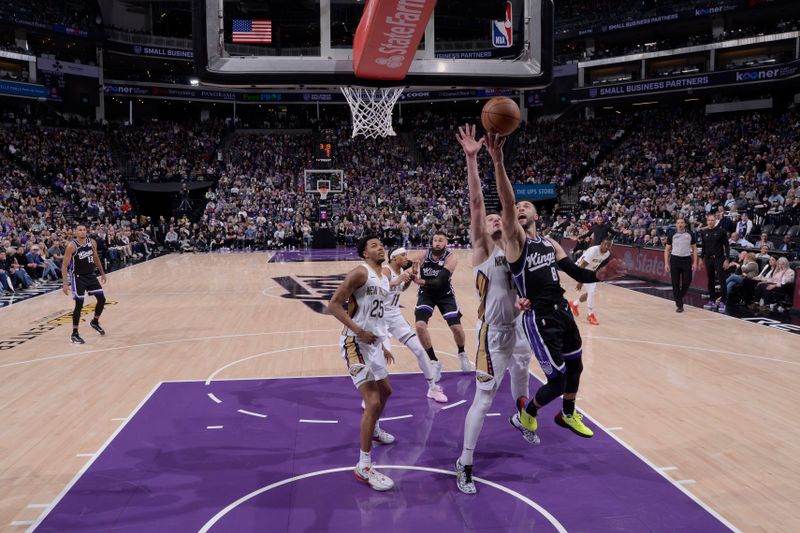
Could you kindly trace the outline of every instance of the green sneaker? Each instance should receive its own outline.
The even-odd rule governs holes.
[[[571,431],[580,436],[586,438],[590,438],[594,435],[593,431],[582,422],[583,416],[578,412],[576,412],[572,415],[567,415],[562,412],[556,413],[555,420],[556,424],[564,428],[570,429]]]

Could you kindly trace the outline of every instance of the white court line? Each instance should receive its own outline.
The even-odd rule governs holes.
[[[618,443],[669,482],[702,508],[730,529],[736,533],[741,533],[741,531],[711,507],[684,487],[684,486],[676,481],[614,433],[610,431],[590,415],[584,409],[580,409],[583,415]],[[529,374],[542,383],[544,383],[538,376],[529,369]]]
[[[215,426],[207,426],[206,429],[210,430],[223,429],[223,426],[221,425],[217,425]]]
[[[241,409],[238,409],[237,412],[247,415],[262,418],[267,418],[267,415],[265,414],[258,413],[245,410]]]
[[[73,478],[64,488],[54,500],[47,509],[26,532],[32,533],[36,528],[47,516],[75,484],[80,478],[90,467],[93,463],[103,452],[124,428],[128,423],[127,421],[120,425],[117,429],[106,441],[91,460],[87,461],[77,474]],[[135,415],[145,404],[160,386],[162,382],[158,382],[152,389],[142,400],[139,404],[129,416],[128,419],[132,419]]]
[[[301,480],[322,475],[352,471],[353,466],[346,466],[302,474],[276,482],[256,490],[236,500],[221,510],[203,525],[198,533],[206,533],[210,530],[226,515],[237,507],[253,498],[276,488]],[[563,525],[550,513],[546,509],[529,498],[503,485],[473,475],[473,480],[501,491],[523,502],[537,511],[560,533],[568,533]],[[428,467],[396,465],[376,465],[377,468],[384,469],[412,470],[452,476],[457,475],[452,471]]]
[[[682,480],[678,480],[676,481],[677,483],[682,485],[691,484],[695,484],[696,482],[696,480],[690,479],[686,479]]]
[[[208,397],[213,401],[218,404],[222,403],[222,399],[221,401],[217,396],[212,393],[207,393]]]
[[[186,342],[191,342],[215,340],[222,340],[245,337],[275,335],[288,335],[298,333],[334,332],[340,332],[341,328],[336,329],[306,330],[264,332],[238,334],[188,338],[174,339],[107,348],[101,348],[79,352],[65,353],[33,359],[2,364],[1,363],[0,368],[10,367],[39,362],[69,358],[97,353],[125,350],[153,346]]]
[[[599,336],[584,336],[588,339],[626,342],[669,347],[678,348],[690,351],[694,350],[719,354],[724,355],[776,362],[800,366],[800,361],[792,361],[730,351],[724,350],[668,343],[659,342],[626,338],[622,338]]]
[[[49,507],[50,504],[48,503],[45,503],[41,504],[30,504],[26,507],[29,508],[45,508]]]
[[[621,430],[624,428],[622,427],[609,427],[605,429],[608,431],[616,431]]]
[[[486,416],[489,417],[501,416],[501,413],[487,413]]]
[[[303,423],[322,424],[336,424],[339,422],[336,420],[326,420],[306,419],[299,419],[299,422]]]
[[[413,417],[413,414],[406,414],[408,415],[404,415],[391,417],[380,418],[379,421],[381,422],[397,420],[411,418]]]
[[[34,521],[14,521],[10,523],[10,526],[20,527],[21,526],[30,526],[34,524]]]
[[[80,453],[75,456],[77,457],[93,457],[97,454],[91,453]]]
[[[659,468],[657,469],[662,472],[678,470],[678,467],[676,466],[668,466]]]
[[[294,347],[257,353],[224,365],[216,370],[206,379],[205,384],[209,386],[215,377],[215,376],[232,366],[236,365],[242,362],[262,356],[308,348],[309,349],[315,348],[338,347],[339,343],[333,344],[318,345]]]
[[[441,410],[446,410],[460,405],[466,403],[466,400],[461,400],[459,401],[442,407]]]

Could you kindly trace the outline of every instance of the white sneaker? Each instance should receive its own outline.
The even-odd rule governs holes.
[[[382,444],[391,444],[395,442],[395,437],[381,428],[377,428],[373,434],[373,440],[378,442]]]
[[[427,394],[427,398],[435,400],[436,402],[445,403],[449,400],[444,393],[442,387],[437,385],[432,386],[434,387],[429,388]]]
[[[358,480],[367,484],[373,489],[377,491],[386,491],[392,489],[394,486],[394,482],[390,478],[374,469],[374,467],[366,467],[362,468],[358,464],[353,471]]]
[[[442,370],[442,366],[441,362],[437,360],[438,361],[430,361],[430,366],[433,372],[433,379],[435,383],[438,383],[441,379]]]
[[[459,352],[458,357],[462,372],[466,373],[471,371],[471,366],[469,358],[465,352]]]

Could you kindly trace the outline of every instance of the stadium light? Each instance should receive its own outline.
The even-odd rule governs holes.
[[[194,78],[190,78],[189,82],[191,86],[198,86],[199,84],[199,80],[200,79],[192,77]]]

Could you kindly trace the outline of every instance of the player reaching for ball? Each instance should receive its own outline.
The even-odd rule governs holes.
[[[582,343],[580,334],[560,283],[558,268],[582,283],[593,283],[621,276],[626,273],[623,261],[614,259],[595,272],[580,268],[569,258],[561,246],[551,238],[539,236],[536,229],[537,211],[533,204],[527,201],[515,202],[513,187],[505,171],[503,153],[504,140],[491,133],[486,136],[486,144],[494,165],[497,188],[502,210],[501,217],[505,256],[520,294],[531,302],[531,308],[523,313],[525,332],[533,352],[548,379],[532,398],[518,402],[518,413],[512,416],[510,421],[529,442],[536,443],[537,415],[540,408],[563,395],[562,408],[556,416],[556,423],[583,437],[592,437],[594,432],[582,422],[582,415],[574,409],[582,368]]]

